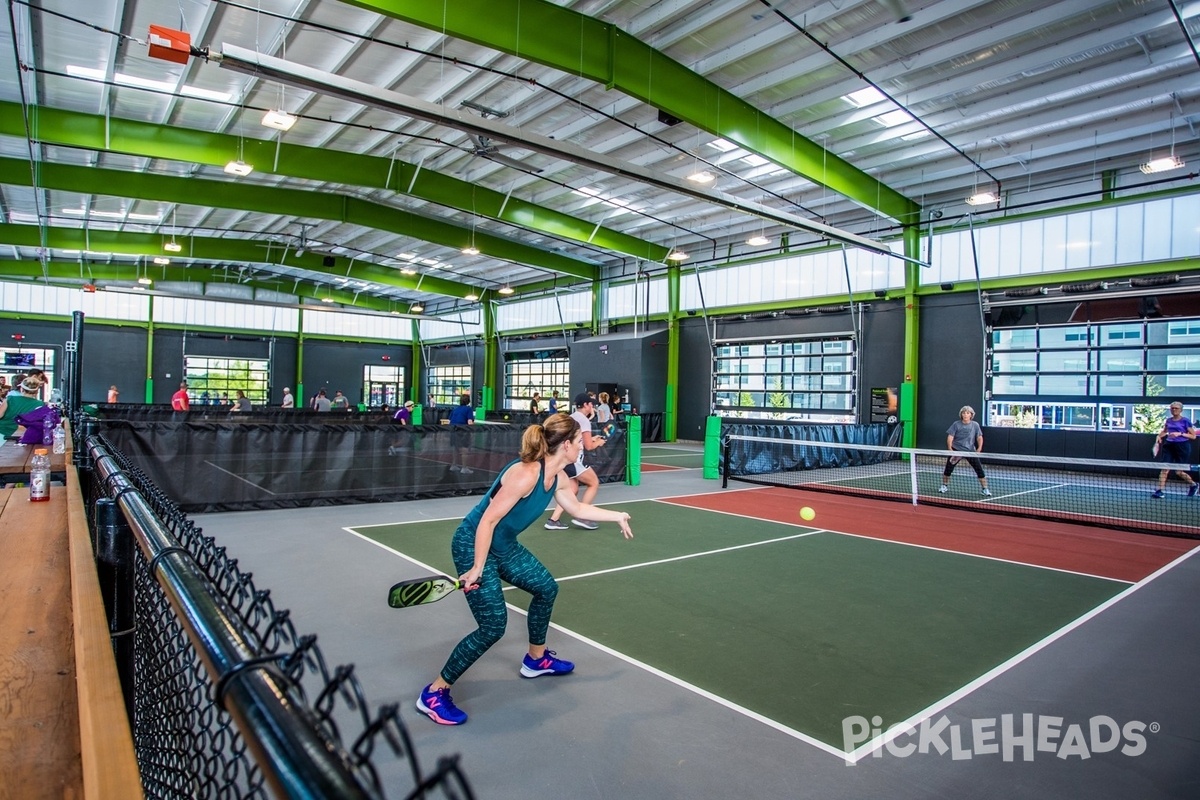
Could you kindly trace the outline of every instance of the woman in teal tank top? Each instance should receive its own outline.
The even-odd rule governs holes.
[[[529,650],[519,670],[523,678],[568,674],[575,666],[546,648],[546,637],[558,585],[543,564],[516,540],[520,533],[539,518],[553,499],[576,519],[618,522],[625,539],[632,538],[628,514],[579,503],[566,480],[560,490],[558,476],[566,465],[574,463],[582,447],[582,433],[577,422],[568,415],[551,415],[543,425],[533,424],[523,434],[520,458],[506,466],[478,505],[469,512],[454,534],[451,549],[469,607],[479,626],[454,648],[437,678],[422,691],[415,706],[438,724],[457,725],[465,723],[468,715],[456,707],[450,695],[450,686],[485,652],[503,636],[508,618],[502,590],[502,580],[532,594],[528,612]]]

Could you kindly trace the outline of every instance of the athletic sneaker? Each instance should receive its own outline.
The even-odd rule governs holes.
[[[548,519],[544,525],[544,528],[548,530],[567,530],[568,526],[560,520]]]
[[[1189,488],[1187,494],[1188,497],[1193,497],[1197,495],[1198,488],[1200,490],[1200,484],[1192,483]]]
[[[416,703],[417,710],[425,714],[436,723],[444,725],[461,725],[467,721],[468,715],[456,707],[452,699],[448,688],[433,691],[430,684],[423,689]]]
[[[449,471],[452,472],[456,472],[460,471],[460,467],[457,465],[453,464],[449,466]]]
[[[588,530],[595,530],[598,528],[598,524],[591,521],[572,518],[572,524],[580,528]]]
[[[460,473],[464,475],[471,474],[475,471],[467,467],[464,466],[459,469]]]
[[[1157,499],[1163,499],[1165,495],[1163,490],[1159,489],[1152,494],[1152,498]]]
[[[990,490],[986,488],[982,488],[981,493],[984,496],[991,496],[991,494]]]
[[[944,484],[938,487],[939,494],[940,493],[947,493],[948,489],[948,487]]]
[[[573,671],[575,665],[571,662],[556,658],[556,651],[546,650],[543,656],[538,659],[534,659],[527,653],[524,658],[520,670],[521,675],[526,678],[532,678],[544,675],[564,675]]]

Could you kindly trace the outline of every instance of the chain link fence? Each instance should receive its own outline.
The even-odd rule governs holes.
[[[249,572],[183,514],[151,480],[95,431],[94,422],[79,418],[76,458],[104,597],[146,797],[159,798],[436,798],[472,800],[473,794],[455,756],[438,758],[432,770],[423,770],[395,704],[371,710],[351,664],[330,668],[313,635],[298,635],[288,610],[274,607],[269,591],[256,587]],[[373,759],[381,756],[404,760],[402,786],[384,786]]]

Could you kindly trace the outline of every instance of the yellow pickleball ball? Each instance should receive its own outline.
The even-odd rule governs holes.
[[[811,521],[815,518],[816,514],[814,510],[810,507],[806,506],[801,508],[800,512],[800,516],[803,520],[807,521]]]

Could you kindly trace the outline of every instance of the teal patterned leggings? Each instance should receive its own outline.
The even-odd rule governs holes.
[[[459,642],[452,652],[441,672],[442,678],[452,685],[479,658],[504,635],[507,622],[507,612],[501,582],[505,581],[533,595],[528,611],[529,643],[544,644],[554,603],[558,592],[558,584],[541,562],[520,544],[515,543],[504,555],[489,554],[477,589],[465,593],[469,607],[479,627]],[[467,530],[459,529],[452,539],[452,556],[460,575],[467,572],[474,563],[474,534]]]

